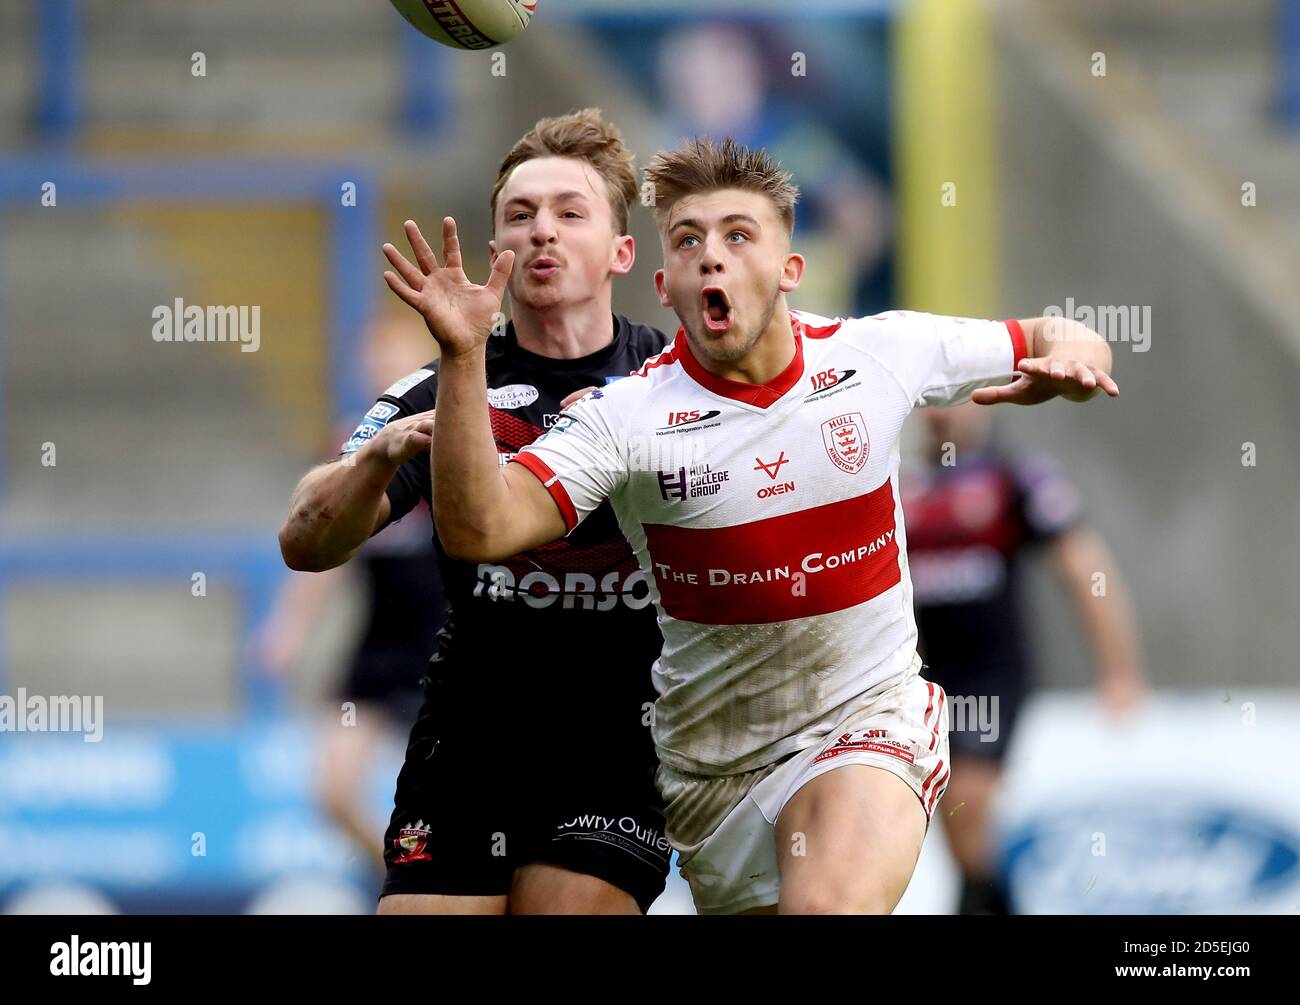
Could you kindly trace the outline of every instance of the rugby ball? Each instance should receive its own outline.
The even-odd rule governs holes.
[[[430,38],[448,47],[469,50],[491,49],[510,41],[527,27],[536,10],[538,0],[391,0],[392,4],[411,25]]]

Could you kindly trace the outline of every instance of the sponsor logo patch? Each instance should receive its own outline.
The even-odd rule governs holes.
[[[399,397],[428,378],[434,375],[435,371],[422,368],[398,380],[383,392],[382,396]]]
[[[719,415],[720,410],[711,410],[704,412],[697,410],[689,411],[676,411],[668,413],[666,424],[658,428],[666,429],[676,426],[706,421]]]
[[[895,535],[892,483],[886,480],[874,491],[850,499],[728,527],[691,528],[670,524],[644,523],[647,547],[665,615],[702,624],[767,624],[844,610],[867,601],[900,584],[899,548]]]
[[[771,479],[775,480],[780,470],[781,466],[790,462],[785,456],[784,451],[781,451],[779,456],[774,462],[765,462],[756,457],[756,466],[753,470],[762,470],[766,472]]]
[[[391,403],[379,401],[366,413],[365,418],[376,420],[381,425],[385,424],[400,411],[398,406]]]
[[[601,844],[618,849],[656,868],[666,864],[671,853],[671,846],[665,835],[656,828],[644,825],[631,816],[615,817],[592,813],[578,815],[572,820],[556,826],[556,840],[576,841]]]
[[[361,448],[383,428],[383,424],[367,418],[357,428],[349,439],[345,443],[340,452],[345,454],[355,452]]]
[[[848,369],[841,372],[831,368],[810,376],[811,392],[805,396],[805,400],[823,396],[834,388],[844,388],[848,386],[848,381],[857,374],[855,369]]]
[[[721,490],[723,483],[729,481],[729,470],[713,471],[710,465],[705,464],[688,468],[683,466],[669,472],[659,471],[657,475],[661,495],[664,501],[679,500],[715,495]]]
[[[534,568],[519,575],[508,566],[485,563],[478,565],[473,595],[495,601],[520,602],[529,607],[544,608],[557,604],[564,609],[609,611],[619,604],[638,611],[651,603],[651,576],[637,569],[629,574],[618,569],[610,570],[598,582],[595,574],[581,571],[553,572]]]
[[[814,764],[846,753],[863,752],[883,754],[897,758],[911,764],[915,763],[915,755],[912,745],[890,737],[887,730],[876,728],[844,733],[829,747],[819,753],[814,759]]]
[[[489,404],[497,409],[513,409],[525,407],[537,401],[539,394],[538,390],[535,386],[524,384],[515,384],[497,388],[490,388],[487,392]]]
[[[543,436],[538,438],[539,441],[553,434],[557,435],[562,433],[577,422],[572,415],[560,413],[550,428]]]
[[[766,462],[756,456],[756,466],[753,470],[757,471],[762,470],[772,479],[775,484],[761,486],[756,492],[756,498],[763,499],[795,491],[796,485],[793,480],[778,482],[776,480],[782,466],[790,462],[783,451],[781,451],[776,461]]]
[[[689,411],[674,411],[666,414],[666,424],[656,429],[656,435],[660,436],[687,430],[717,427],[721,423],[714,420],[722,413],[718,410],[691,410]]]

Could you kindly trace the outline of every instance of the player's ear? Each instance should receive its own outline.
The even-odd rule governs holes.
[[[630,272],[635,261],[635,245],[634,238],[629,235],[621,235],[614,238],[613,259],[610,270],[612,275],[625,275]]]
[[[488,247],[490,258],[490,266],[495,263],[498,253],[494,240],[489,240]]]
[[[792,253],[786,256],[779,288],[783,292],[788,293],[794,291],[800,284],[805,267],[805,259],[800,254]]]
[[[656,290],[661,306],[669,308],[673,306],[665,284],[665,273],[663,269],[660,269],[655,272],[654,278]]]

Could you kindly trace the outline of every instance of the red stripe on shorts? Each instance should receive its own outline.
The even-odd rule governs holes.
[[[939,739],[939,726],[942,720],[942,710],[946,701],[946,694],[941,687],[936,686],[938,695],[937,709],[938,713],[932,728],[932,736],[929,749],[932,751],[935,750]],[[927,719],[929,713],[927,709]]]
[[[927,808],[927,815],[931,815],[940,793],[949,776],[949,772],[946,769],[944,773],[935,784],[930,793],[930,799]]]

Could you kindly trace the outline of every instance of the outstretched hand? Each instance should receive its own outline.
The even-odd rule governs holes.
[[[1005,385],[976,389],[970,399],[980,405],[1004,403],[1024,405],[1037,404],[1059,396],[1075,402],[1085,401],[1096,395],[1099,390],[1112,397],[1119,397],[1119,387],[1107,372],[1079,361],[1052,357],[1023,358],[1018,365],[1016,379]]]
[[[432,250],[415,223],[407,219],[404,228],[417,265],[412,264],[391,244],[383,244],[383,253],[396,271],[385,271],[384,278],[393,292],[422,316],[445,357],[461,355],[483,346],[500,317],[501,306],[515,257],[513,251],[503,251],[495,260],[487,283],[481,286],[471,283],[463,270],[456,224],[453,218],[445,217],[442,224],[444,265],[440,267]]]

